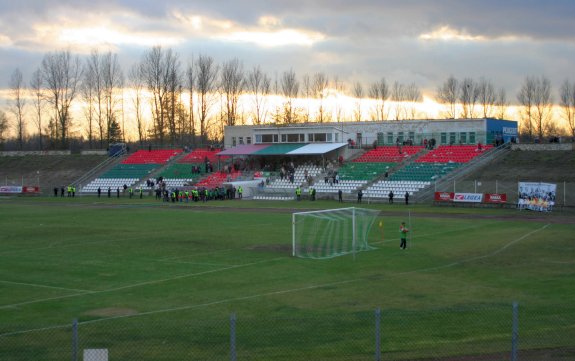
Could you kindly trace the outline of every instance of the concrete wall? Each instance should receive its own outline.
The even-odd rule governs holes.
[[[545,144],[512,144],[511,150],[535,151],[568,151],[575,150],[575,143],[566,143],[562,144],[552,143]]]
[[[17,156],[19,157],[29,155],[40,155],[44,156],[57,155],[70,155],[72,151],[68,150],[63,150],[61,151],[4,151],[0,152],[0,156]]]

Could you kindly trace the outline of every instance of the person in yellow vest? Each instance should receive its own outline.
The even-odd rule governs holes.
[[[143,197],[143,190],[141,185],[140,184],[139,191],[139,198],[142,199]]]
[[[189,201],[189,192],[187,189],[184,193],[185,195],[185,200],[187,204]],[[192,193],[193,195],[193,191],[192,189]]]
[[[241,185],[239,185],[237,190],[238,192],[238,196],[240,200],[243,198],[243,189]]]
[[[71,188],[72,193],[72,197],[75,197],[76,188],[77,187],[73,186]]]
[[[295,191],[296,195],[296,199],[298,202],[301,198],[301,189],[298,185]]]
[[[131,199],[133,196],[133,189],[131,186],[129,189],[129,198]]]

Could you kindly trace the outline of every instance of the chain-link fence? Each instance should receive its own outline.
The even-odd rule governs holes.
[[[436,192],[456,192],[461,193],[506,194],[508,204],[517,204],[518,200],[518,196],[519,182],[515,181],[483,180],[454,180],[447,182],[442,182],[432,186]],[[571,207],[575,207],[575,182],[545,182],[556,184],[556,193],[555,204],[560,207],[564,206]]]
[[[557,360],[572,360],[575,353],[575,311],[561,307],[525,307],[514,305],[466,306],[415,311],[401,310],[380,310],[331,314],[309,314],[299,311],[288,317],[257,316],[245,317],[234,314],[217,319],[174,316],[169,314],[138,315],[77,322],[64,326],[14,332],[3,332],[0,336],[0,359],[4,361],[45,360],[97,361],[222,360],[389,360],[466,360],[481,361],[510,360],[514,361]]]

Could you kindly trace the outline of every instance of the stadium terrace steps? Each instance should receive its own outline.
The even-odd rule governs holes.
[[[353,162],[368,162],[372,163],[376,162],[395,163],[399,163],[410,157],[415,155],[425,148],[422,146],[380,146],[376,148],[368,151],[359,157],[353,160]]]
[[[446,145],[442,145],[415,160],[415,162],[422,163],[426,162],[429,163],[467,163],[484,152],[489,150],[493,147],[490,145],[482,146],[480,150],[476,145],[456,145],[452,146]]]
[[[177,162],[179,163],[194,164],[199,164],[204,165],[207,158],[211,163],[215,163],[219,160],[225,160],[231,157],[227,156],[220,156],[218,160],[217,154],[222,150],[212,150],[203,148],[199,148],[193,150]]]
[[[432,184],[428,181],[396,181],[382,180],[373,184],[366,189],[364,193],[365,197],[382,198],[388,198],[391,190],[394,194],[393,199],[403,199],[407,191],[411,197],[417,192]]]
[[[345,163],[337,170],[339,175],[340,180],[363,180],[367,181],[372,180],[390,170],[397,165],[397,163],[379,162],[348,162],[350,163]]]
[[[269,183],[265,188],[276,189],[292,190],[307,183],[305,176],[306,170],[309,178],[310,175],[313,179],[322,172],[322,168],[317,166],[309,165],[301,165],[296,168],[294,174],[294,180],[292,184],[288,178],[280,179],[276,179]]]
[[[211,188],[220,187],[223,183],[228,181],[232,181],[238,178],[242,173],[239,171],[233,171],[230,173],[219,171],[208,174],[206,177],[205,177],[196,183],[194,186],[199,187]]]
[[[132,154],[122,161],[122,164],[164,164],[168,163],[171,159],[181,153],[182,153],[182,149],[164,149],[162,150],[139,150]]]

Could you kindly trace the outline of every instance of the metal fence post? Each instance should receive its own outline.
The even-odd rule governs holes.
[[[78,320],[74,318],[72,325],[72,355],[71,360],[73,361],[77,361],[78,359]]]
[[[375,361],[381,361],[381,310],[382,309],[378,308],[375,311]]]
[[[517,302],[513,302],[512,325],[512,342],[511,357],[511,361],[516,361],[518,360],[517,356],[518,348],[518,304]]]
[[[237,357],[236,350],[236,317],[235,313],[232,313],[230,317],[230,360],[232,361],[236,361]]]

